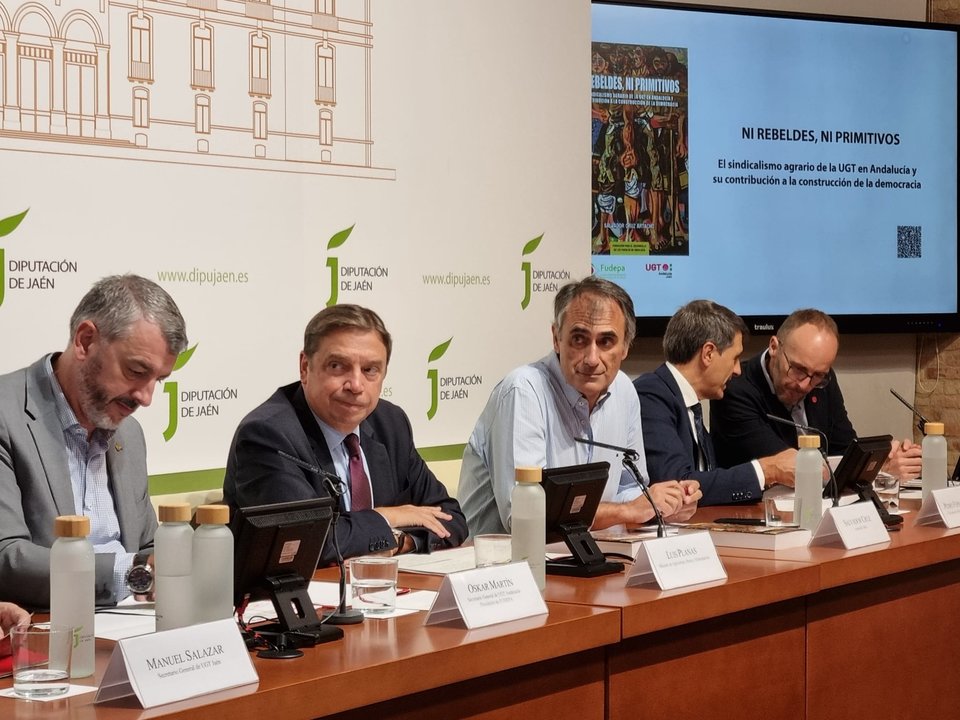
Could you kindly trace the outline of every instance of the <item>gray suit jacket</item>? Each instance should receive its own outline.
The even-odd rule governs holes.
[[[63,433],[56,411],[53,392],[44,370],[45,357],[30,366],[0,377],[0,599],[36,608],[46,608],[49,603],[49,550],[55,539],[53,529],[55,516],[76,514]],[[109,484],[119,522],[122,543],[130,553],[151,547],[157,520],[148,496],[145,441],[140,424],[127,417],[114,435],[107,453]],[[118,596],[113,577],[114,553],[96,555],[96,601],[98,605],[115,603]]]

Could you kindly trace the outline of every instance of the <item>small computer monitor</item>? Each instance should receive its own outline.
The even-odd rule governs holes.
[[[303,500],[237,508],[229,524],[234,535],[234,607],[240,607],[253,600],[270,598],[277,613],[278,623],[267,628],[258,626],[258,631],[293,632],[317,632],[322,626],[307,591],[316,567],[333,518],[334,502],[329,496]]]
[[[880,435],[859,438],[855,439],[846,449],[834,473],[837,498],[846,491],[856,493],[862,501],[873,503],[883,524],[889,528],[896,528],[904,522],[902,516],[889,513],[877,496],[873,488],[873,483],[889,454],[893,439],[891,435]],[[824,490],[824,497],[831,497],[830,483]]]
[[[841,494],[848,490],[859,494],[861,489],[871,487],[875,478],[880,471],[889,454],[893,439],[891,435],[879,435],[858,438],[854,439],[846,449],[835,471],[834,475],[837,485],[837,492]],[[825,498],[830,496],[829,483],[825,490]]]
[[[543,469],[541,482],[546,498],[546,542],[564,541],[571,553],[571,557],[547,561],[546,568],[548,574],[575,576],[593,576],[620,572],[624,568],[621,563],[608,562],[596,543],[589,531],[604,491],[609,475],[609,462],[594,463]]]

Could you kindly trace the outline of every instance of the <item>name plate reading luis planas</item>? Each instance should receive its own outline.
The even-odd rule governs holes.
[[[656,582],[662,591],[719,580],[725,580],[727,576],[709,532],[704,531],[648,540],[643,543],[625,581],[627,587]]]
[[[258,678],[235,620],[225,619],[218,621],[123,639],[117,642],[94,701],[99,702],[135,695],[144,709],[258,682]]]

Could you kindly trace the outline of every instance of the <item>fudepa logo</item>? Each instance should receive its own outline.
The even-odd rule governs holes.
[[[358,266],[354,265],[340,265],[339,256],[328,255],[326,265],[330,271],[330,290],[326,306],[329,307],[338,304],[340,291],[357,292],[366,292],[373,291],[376,279],[389,277],[389,268],[381,265]],[[355,224],[334,234],[327,243],[327,253],[345,244],[355,228]]]
[[[434,417],[438,409],[439,391],[438,369],[434,368],[429,368],[427,374],[430,384],[430,406],[427,412],[427,416],[428,420]],[[428,359],[428,363],[434,362],[442,357],[450,346],[453,338],[451,338],[437,346],[430,353]]]
[[[11,216],[0,220],[0,238],[7,236],[14,232],[26,216],[29,211],[29,209],[17,215]],[[3,305],[6,283],[6,279],[4,273],[4,269],[6,265],[4,248],[0,246],[0,305]]]

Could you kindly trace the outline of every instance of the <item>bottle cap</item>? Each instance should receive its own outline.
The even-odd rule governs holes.
[[[229,506],[213,504],[215,505],[202,505],[197,508],[196,513],[196,519],[199,524],[219,524],[226,525],[229,521]]]
[[[515,471],[515,478],[518,483],[540,483],[542,476],[542,469],[539,467],[518,467]]]
[[[88,536],[90,531],[90,518],[86,516],[81,516],[74,515],[70,516],[58,516],[55,520],[54,532],[57,537],[74,538],[83,538]]]
[[[170,503],[168,504],[161,504],[158,509],[159,522],[189,522],[191,518],[191,505],[188,503]]]
[[[927,435],[944,435],[944,423],[940,422],[925,422],[924,425],[924,433]]]
[[[800,435],[798,438],[798,445],[800,449],[809,448],[818,449],[820,446],[820,437],[817,435]]]

